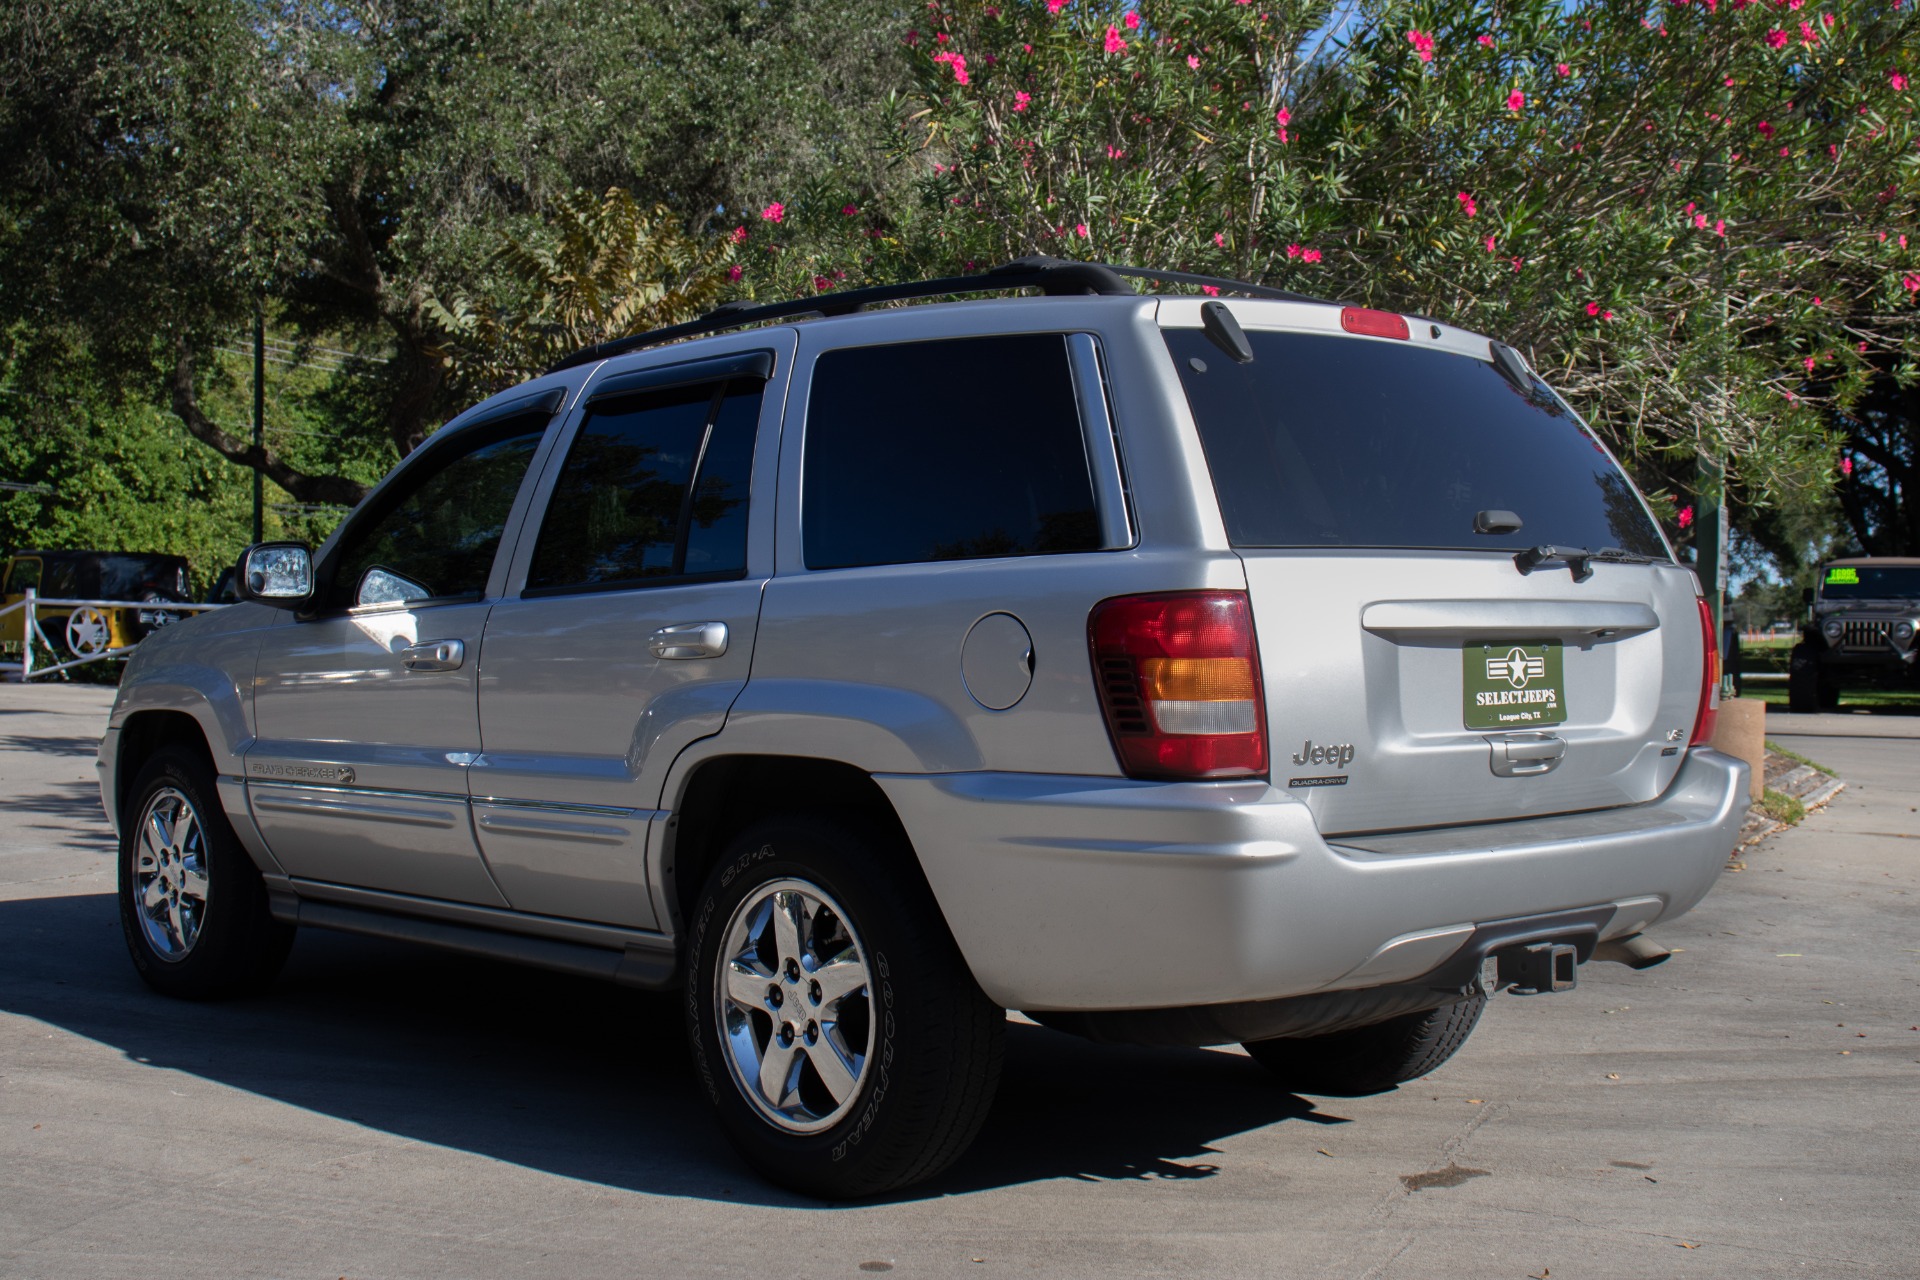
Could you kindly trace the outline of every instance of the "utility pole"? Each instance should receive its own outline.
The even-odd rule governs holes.
[[[257,461],[264,453],[264,306],[257,303],[254,331],[254,386],[253,444]],[[263,473],[256,464],[253,476],[253,519],[252,542],[257,543],[264,541],[263,509],[264,485]]]

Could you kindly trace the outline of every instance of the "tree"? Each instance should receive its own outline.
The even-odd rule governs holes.
[[[1323,0],[1004,0],[939,0],[901,37],[917,54],[918,100],[898,113],[920,173],[918,202],[774,255],[786,286],[891,268],[884,244],[925,270],[972,270],[1032,251],[1230,275],[1351,302],[1443,317],[1520,345],[1655,487],[1676,495],[1674,529],[1684,533],[1697,456],[1725,456],[1733,481],[1758,502],[1784,502],[1832,484],[1837,454],[1827,415],[1860,399],[1876,361],[1912,361],[1920,253],[1905,237],[1920,203],[1909,75],[1920,69],[1920,22],[1911,11],[1852,1],[1820,12],[1738,2],[1635,6],[1543,0],[1336,4]],[[788,206],[789,225],[823,227],[829,213]]]
[[[339,451],[403,456],[457,406],[428,300],[488,293],[502,236],[529,234],[553,201],[576,189],[628,188],[644,206],[667,203],[694,233],[740,189],[823,172],[858,190],[886,180],[862,109],[897,66],[874,0],[667,1],[639,6],[616,0],[287,0],[25,0],[0,8],[0,320],[49,353],[84,351],[87,376],[171,407],[194,436],[227,458],[262,471],[301,502],[354,502],[365,481],[319,448],[300,457],[252,443],[206,407],[215,352],[263,309],[291,334],[346,347],[372,363],[333,397],[354,415],[336,423]]]
[[[714,306],[725,283],[734,241],[729,237],[688,235],[665,205],[644,211],[628,192],[614,187],[597,199],[583,191],[554,201],[552,242],[508,238],[492,260],[501,280],[494,293],[476,300],[460,298],[449,304],[429,299],[428,313],[449,336],[447,357],[456,385],[479,398],[540,374],[556,361],[588,345],[693,318]]]

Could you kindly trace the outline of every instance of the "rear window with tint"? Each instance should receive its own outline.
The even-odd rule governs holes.
[[[1920,599],[1920,566],[1879,566],[1831,565],[1826,568],[1820,590],[1821,597],[1828,600],[1855,599]]]
[[[1034,334],[917,342],[829,351],[816,362],[806,420],[802,514],[806,565],[813,569],[1096,550],[1102,541],[1065,336]]]
[[[1591,436],[1543,393],[1524,395],[1488,362],[1401,343],[1315,334],[1248,332],[1256,359],[1246,366],[1234,363],[1199,330],[1167,330],[1165,335],[1196,419],[1231,543],[1246,547],[1374,547],[1497,550],[1552,544],[1596,550],[1613,547],[1665,560],[1668,552],[1630,482]],[[1524,523],[1514,534],[1477,534],[1473,522],[1482,510],[1513,511]]]

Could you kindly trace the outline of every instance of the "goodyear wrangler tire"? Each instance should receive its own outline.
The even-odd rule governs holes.
[[[1247,1043],[1243,1047],[1290,1091],[1327,1096],[1360,1096],[1378,1093],[1433,1072],[1463,1047],[1488,1003],[1486,995],[1476,995],[1467,1000],[1435,1010],[1405,1014],[1376,1024],[1318,1036],[1283,1038]]]
[[[973,1140],[992,1102],[1001,1063],[1005,1016],[975,984],[907,850],[866,826],[798,816],[762,822],[733,840],[711,875],[691,915],[686,1014],[696,1073],[734,1147],[767,1179],[822,1198],[853,1198],[892,1190],[932,1177],[956,1160]]]

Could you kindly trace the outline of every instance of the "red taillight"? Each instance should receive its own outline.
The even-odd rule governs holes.
[[[1694,725],[1689,746],[1706,745],[1713,736],[1717,715],[1720,687],[1720,652],[1710,609],[1705,599],[1697,599],[1704,650],[1702,681]]]
[[[1248,596],[1241,591],[1193,591],[1112,598],[1094,607],[1089,624],[1093,664],[1110,733],[1125,772],[1131,777],[1188,779],[1258,777],[1268,772],[1264,704]]]
[[[1408,325],[1404,317],[1398,314],[1375,310],[1351,307],[1344,307],[1341,312],[1342,327],[1348,332],[1361,335],[1389,338],[1408,339],[1410,335]]]

